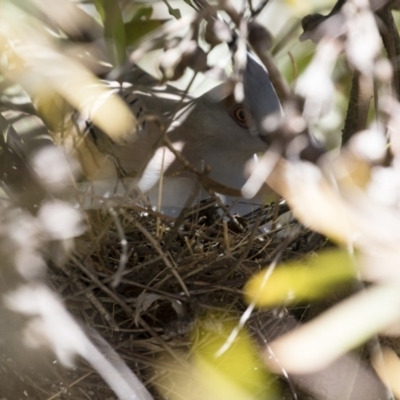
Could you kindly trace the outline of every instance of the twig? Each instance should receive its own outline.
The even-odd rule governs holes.
[[[112,283],[112,287],[117,287],[119,283],[125,269],[126,264],[128,260],[128,243],[125,234],[124,230],[118,218],[118,216],[114,209],[110,206],[109,211],[113,219],[114,219],[114,223],[117,229],[117,231],[120,237],[120,242],[122,250],[122,253],[119,260],[119,265],[117,270],[114,276],[114,279]]]
[[[86,275],[105,293],[117,303],[127,315],[132,317],[136,319],[143,328],[159,343],[161,347],[171,355],[176,360],[180,363],[183,363],[183,361],[170,347],[140,316],[138,318],[135,314],[134,310],[114,292],[106,286],[97,278],[95,274],[91,272],[89,268],[82,264],[77,258],[73,256],[72,260],[82,271]]]
[[[75,273],[71,271],[71,269],[64,265],[59,266],[62,270],[82,292],[99,312],[102,317],[108,322],[113,330],[113,331],[119,332],[119,326],[111,315],[100,301],[94,294],[91,289],[89,289],[80,281]]]
[[[400,38],[398,30],[392,14],[391,7],[390,3],[385,5],[385,6],[376,11],[377,16],[380,18],[383,23],[378,25],[380,29],[379,30],[381,34],[382,40],[387,53],[388,58],[392,65],[393,69],[393,89],[397,98],[400,99]]]
[[[366,76],[357,71],[354,71],[350,96],[345,123],[343,130],[342,141],[342,146],[346,144],[355,133],[366,128],[369,109],[371,100],[373,96],[373,81],[372,77]]]

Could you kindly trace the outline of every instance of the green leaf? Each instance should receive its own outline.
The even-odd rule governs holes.
[[[126,43],[129,45],[133,43],[154,30],[160,27],[166,20],[133,20],[126,24],[125,25],[125,33]]]
[[[148,21],[151,17],[153,12],[153,7],[141,7],[135,14],[132,19],[132,21],[135,20],[139,20],[143,18],[147,19]]]
[[[96,9],[100,16],[102,21],[104,22],[105,16],[104,8],[104,4],[105,0],[94,0],[94,4],[96,8]]]
[[[181,17],[181,13],[179,9],[175,8],[176,9],[170,8],[169,9],[169,14],[177,19],[180,19]]]
[[[255,399],[260,398],[265,398],[270,381],[267,371],[260,360],[253,342],[245,330],[241,330],[234,341],[229,346],[226,352],[216,357],[220,349],[225,345],[227,340],[235,326],[233,323],[224,323],[219,326],[219,331],[215,332],[209,331],[200,327],[197,337],[203,337],[207,338],[198,348],[193,351],[194,359],[198,362],[206,381],[210,382],[217,378],[216,373],[226,379],[226,383],[235,384],[234,390],[239,390],[252,395],[248,397]],[[220,399],[223,395],[224,389],[219,386],[220,395],[215,397]],[[230,398],[226,394],[224,398]]]
[[[167,364],[166,373],[161,369],[159,375],[158,386],[165,396],[172,400],[180,400],[184,399],[199,400],[209,399],[228,400],[236,399],[245,400],[258,400],[275,399],[276,389],[274,379],[268,372],[259,357],[258,350],[249,336],[243,329],[237,336],[226,352],[219,356],[215,355],[224,344],[235,326],[231,324],[226,324],[210,316],[209,320],[204,320],[204,325],[216,324],[217,330],[209,329],[205,326],[198,329],[195,344],[191,351],[191,357],[185,357],[185,366],[176,363],[176,360],[171,361],[171,369]]]
[[[289,334],[277,339],[273,345],[273,350],[282,367],[289,372],[306,374],[320,371],[343,355],[364,343],[372,337],[389,329],[398,327],[400,312],[400,287],[397,281],[372,286],[363,291],[359,292],[337,304],[311,321],[300,326]]]
[[[297,302],[319,298],[339,283],[356,278],[356,270],[354,264],[354,260],[344,251],[337,250],[335,251],[328,251],[301,261],[294,261],[276,267],[275,271],[267,278],[268,271],[264,271],[256,275],[250,279],[245,288],[245,294],[249,302],[254,302],[259,306],[269,306],[291,302]]]
[[[110,57],[113,65],[118,66],[124,62],[126,58],[126,48],[125,29],[118,1],[112,0],[95,0],[95,5],[103,21],[105,38],[107,41]]]
[[[168,0],[164,0],[164,2],[168,8],[169,14],[175,18],[178,19],[182,18],[181,17],[181,13],[179,9],[178,8],[174,8],[169,4]]]

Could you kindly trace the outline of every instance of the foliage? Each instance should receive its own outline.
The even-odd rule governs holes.
[[[259,389],[270,377],[252,352],[245,326],[262,338],[258,353],[266,366],[315,398],[325,389],[297,376],[308,373],[337,374],[329,365],[361,366],[357,359],[344,355],[365,343],[374,345],[367,355],[384,382],[384,364],[387,360],[389,390],[400,396],[398,380],[391,378],[399,372],[398,356],[390,350],[381,351],[378,335],[392,335],[395,351],[399,332],[399,189],[400,41],[392,10],[394,2],[339,1],[333,10],[324,2],[248,1],[241,10],[234,1],[136,1],[0,0],[0,117],[1,141],[0,168],[2,193],[0,239],[2,278],[1,318],[10,319],[12,335],[0,332],[14,361],[18,346],[6,343],[15,339],[31,348],[48,347],[62,364],[71,368],[77,355],[99,372],[119,398],[152,398],[140,381],[148,378],[166,397],[189,398],[188,376],[201,388],[193,397],[270,398],[277,392]],[[114,160],[107,150],[110,143],[134,144],[143,122],[105,80],[123,84],[136,63],[184,99],[195,98],[221,82],[238,103],[242,98],[247,45],[267,68],[283,110],[282,118],[263,120],[262,133],[271,145],[251,173],[242,193],[257,193],[264,181],[287,202],[297,220],[281,227],[277,205],[265,212],[265,231],[259,230],[260,220],[215,217],[217,222],[206,228],[196,210],[173,221],[117,197],[100,211],[85,211],[80,181],[94,183]],[[122,360],[130,357],[113,342],[116,352],[96,334],[85,332],[64,306],[58,293],[73,297],[83,293],[93,308],[92,328],[102,324],[102,334],[118,332],[141,330],[135,339],[145,346],[134,356],[146,366],[139,380]],[[180,317],[182,302],[196,308],[192,303],[199,302],[205,320],[213,318],[206,306],[234,315],[235,323],[224,324],[224,312],[217,319],[222,331],[209,335],[206,329],[198,329],[208,340],[201,347],[192,334],[193,348],[179,342],[173,352],[174,341],[161,332],[161,322],[175,312]],[[299,323],[285,308],[290,304],[312,304],[326,301],[325,311]],[[235,294],[236,298],[215,295],[208,305],[199,298],[198,278],[212,286],[216,279],[223,281],[216,289]],[[360,366],[360,381],[355,390],[372,381],[371,400],[383,392],[382,385]],[[326,236],[337,248],[319,252],[321,241],[310,247],[307,241],[314,237],[304,226]],[[332,301],[332,293],[350,281],[356,287],[343,299]],[[302,44],[298,40],[301,18],[317,10],[326,14],[308,16],[303,22]],[[255,375],[238,372],[236,368],[254,363]],[[93,126],[105,134],[96,143],[91,136]],[[301,248],[300,254],[314,252],[306,257],[290,258],[293,248]],[[279,334],[269,328],[283,312]],[[154,363],[166,368],[156,368],[157,379],[149,376],[148,367]],[[183,365],[176,375],[170,374],[176,361]],[[240,289],[236,288],[234,271],[242,277]],[[140,325],[140,329],[125,326],[126,319]],[[136,289],[123,293],[121,282]],[[230,279],[216,272],[216,264]],[[86,319],[85,309],[75,313]],[[143,272],[148,262],[151,276]],[[211,273],[201,275],[207,264]],[[91,120],[84,129],[78,124]],[[242,279],[254,275],[245,285]],[[167,352],[175,361],[165,360]],[[108,351],[115,362],[104,356]],[[232,38],[236,45],[227,47]]]

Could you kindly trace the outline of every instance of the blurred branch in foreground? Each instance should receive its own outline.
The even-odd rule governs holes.
[[[246,399],[277,398],[312,399],[390,399],[397,392],[398,355],[380,346],[390,344],[394,351],[398,349],[399,321],[399,177],[399,103],[398,34],[392,12],[393,2],[338,1],[331,11],[304,18],[302,39],[313,39],[315,46],[297,43],[299,16],[315,10],[281,2],[187,1],[88,1],[82,2],[33,0],[22,2],[0,1],[0,57],[1,199],[1,318],[11,323],[0,327],[4,350],[12,361],[29,359],[21,349],[33,348],[52,378],[23,389],[33,398],[113,396],[109,388],[121,399],[224,397]],[[297,221],[281,213],[286,204],[262,205],[284,197]],[[293,31],[293,37],[284,38],[271,56],[273,35]],[[17,378],[40,373],[27,367],[11,371]],[[68,372],[49,363],[54,355],[63,366],[77,368]],[[93,376],[89,364],[102,376],[109,389]],[[342,148],[331,149],[328,143],[339,142],[343,127]],[[293,27],[283,27],[297,11],[297,20]],[[259,340],[256,347],[246,329]]]

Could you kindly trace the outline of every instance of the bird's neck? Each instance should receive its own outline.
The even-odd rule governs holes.
[[[190,149],[184,149],[182,155],[186,158],[191,160],[191,164],[199,171],[204,171],[208,166],[213,166],[208,175],[211,180],[234,190],[240,190],[247,180],[245,169],[247,162],[251,160],[253,156],[252,154],[246,154],[238,151],[220,150],[213,148],[212,151],[207,151],[201,152],[197,147],[195,156],[191,154]]]

